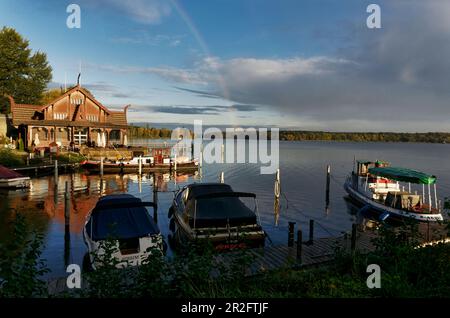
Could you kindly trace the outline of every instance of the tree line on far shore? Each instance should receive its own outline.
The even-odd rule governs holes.
[[[319,140],[322,141],[343,141],[366,142],[413,142],[436,143],[450,143],[450,133],[437,132],[415,133],[405,133],[383,132],[334,132],[312,131],[280,131],[280,140],[295,141]]]
[[[364,142],[412,142],[435,143],[450,143],[450,133],[437,132],[417,133],[404,133],[382,132],[335,132],[313,131],[279,131],[279,139],[283,141],[341,141]],[[150,127],[148,123],[145,127],[139,126],[129,126],[129,137],[136,138],[164,139],[171,137],[172,130],[165,128],[156,128]],[[268,138],[270,138],[270,130],[268,133]],[[225,132],[222,138],[226,138]]]

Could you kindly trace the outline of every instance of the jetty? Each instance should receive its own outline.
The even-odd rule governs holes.
[[[380,237],[378,230],[369,230],[359,229],[357,225],[353,223],[352,230],[339,236],[333,237],[320,238],[314,239],[310,234],[308,240],[303,241],[303,232],[298,229],[296,241],[292,243],[292,232],[288,233],[288,244],[270,245],[261,248],[247,249],[246,254],[251,260],[250,264],[245,270],[245,275],[248,276],[260,275],[266,272],[284,269],[305,269],[330,264],[335,260],[338,253],[356,253],[365,254],[375,251],[376,247],[375,243],[376,239]],[[419,223],[418,232],[420,238],[418,248],[428,245],[443,243],[450,243],[450,238],[448,238],[448,230],[445,224],[435,223]],[[50,295],[57,295],[61,293],[69,291],[66,286],[66,277],[51,279],[48,283],[48,290]],[[242,257],[242,253],[238,251],[219,254],[215,256],[217,263],[228,264],[232,264]]]

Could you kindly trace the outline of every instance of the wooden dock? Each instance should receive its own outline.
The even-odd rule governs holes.
[[[260,248],[246,250],[251,261],[250,265],[246,270],[246,275],[251,276],[279,269],[295,269],[312,267],[326,264],[332,262],[335,258],[338,249],[344,252],[352,252],[352,250],[364,254],[375,250],[374,240],[379,236],[377,232],[372,230],[362,231],[355,230],[355,236],[347,234],[337,237],[319,238],[301,243],[301,249],[298,249],[297,241],[290,246],[286,245],[273,245]],[[450,239],[447,238],[447,230],[445,225],[433,223],[419,225],[419,232],[422,238],[419,243],[422,244],[433,244],[433,242],[444,241],[450,244]],[[59,293],[69,291],[66,286],[66,278],[59,278],[48,281],[48,290],[50,295],[55,295]],[[221,254],[216,257],[216,262],[234,264],[243,254],[230,252]]]
[[[332,237],[315,239],[311,241],[301,242],[301,248],[298,249],[298,240],[292,246],[284,245],[267,246],[263,248],[248,250],[250,256],[253,261],[250,267],[247,271],[247,275],[253,275],[268,271],[285,268],[293,268],[317,266],[332,262],[335,258],[337,250],[349,253],[353,250],[363,254],[374,251],[376,247],[373,241],[379,236],[377,231],[370,230],[366,231],[357,231],[353,244],[355,248],[352,248],[352,234],[347,234],[337,237]],[[421,223],[418,229],[421,237],[419,241],[420,245],[432,244],[436,242],[449,242],[445,225],[434,223]],[[228,262],[232,263],[236,256],[232,253],[219,255],[219,261]]]
[[[30,176],[33,175],[37,176],[39,175],[46,174],[50,174],[55,171],[55,165],[53,164],[43,164],[39,165],[29,165],[21,167],[16,168],[12,168],[10,169]],[[78,163],[58,163],[58,171],[61,172],[61,171],[66,172],[72,171],[80,167]]]

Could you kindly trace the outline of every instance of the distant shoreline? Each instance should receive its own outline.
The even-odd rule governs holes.
[[[332,141],[355,142],[406,142],[450,144],[450,133],[438,132],[416,133],[373,132],[336,132],[314,131],[304,131],[280,130],[279,135],[279,141]],[[167,138],[170,139],[172,129],[135,126],[130,126],[129,130],[131,138],[163,139]],[[268,138],[270,138],[270,131],[268,131]]]

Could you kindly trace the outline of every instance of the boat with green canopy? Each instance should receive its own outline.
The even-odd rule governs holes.
[[[360,160],[356,162],[356,172],[354,168],[352,173],[346,180],[344,187],[351,198],[371,209],[380,213],[380,219],[384,220],[388,218],[408,218],[427,222],[442,221],[441,206],[437,196],[436,183],[437,179],[436,176],[410,169],[399,167],[391,167],[388,162],[382,161],[374,161]]]

